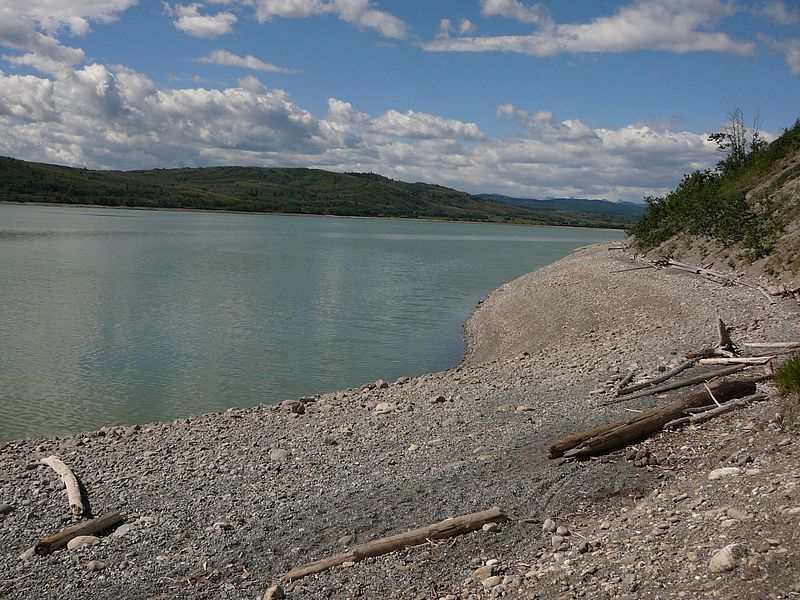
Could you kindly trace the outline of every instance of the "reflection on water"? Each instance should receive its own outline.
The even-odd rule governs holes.
[[[622,237],[617,231],[383,220],[141,211],[0,205],[0,402],[4,417],[0,423],[0,440],[97,428],[104,424],[166,420],[190,414],[263,403],[452,366],[462,356],[461,325],[476,301],[505,281],[550,262],[587,243]]]

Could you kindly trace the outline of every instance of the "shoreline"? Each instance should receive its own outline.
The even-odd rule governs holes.
[[[150,207],[107,206],[103,205],[65,203],[14,201],[0,200],[0,205],[23,206],[33,206],[89,208],[116,210],[187,213],[268,216],[324,218],[363,220],[425,222],[459,224],[490,225],[504,225],[508,226],[583,229],[624,232],[626,229],[603,227],[588,227],[569,225],[556,225],[529,223],[509,223],[497,221],[458,220],[454,219],[427,217],[391,217],[344,215],[337,215],[249,211],[236,211],[220,209]]]
[[[608,252],[607,244],[588,246],[548,266],[504,284],[479,305],[464,326],[466,359],[451,369],[286,402],[133,427],[109,427],[59,439],[26,439],[0,445],[0,500],[13,506],[0,529],[0,579],[13,582],[9,598],[67,594],[76,586],[90,586],[96,598],[258,598],[289,568],[339,552],[350,545],[498,505],[512,518],[495,531],[466,534],[447,544],[432,544],[341,567],[285,587],[288,598],[327,598],[330,590],[370,598],[482,598],[492,590],[550,599],[560,596],[564,582],[588,590],[588,597],[657,597],[659,583],[679,580],[686,593],[700,595],[712,588],[723,596],[751,584],[759,593],[773,584],[721,578],[687,569],[685,542],[694,535],[717,536],[716,520],[674,538],[681,565],[664,559],[643,563],[664,571],[631,571],[630,565],[647,559],[668,536],[641,541],[642,558],[624,544],[649,528],[635,520],[661,493],[674,511],[669,482],[700,473],[697,494],[708,494],[707,466],[688,462],[687,451],[656,450],[664,463],[644,468],[619,457],[573,464],[547,460],[543,447],[553,439],[661,401],[645,397],[625,406],[604,407],[593,391],[599,383],[638,364],[643,377],[673,365],[687,351],[704,346],[712,336],[716,309],[745,341],[800,336],[796,304],[767,305],[762,295],[746,288],[725,288],[689,274],[643,270],[615,273],[630,260]],[[66,498],[54,474],[33,461],[49,454],[59,455],[81,478],[96,516],[115,509],[128,512],[125,534],[105,536],[92,548],[18,560],[30,543],[77,519],[67,516]],[[603,539],[599,551],[578,552],[577,540],[566,536],[554,547],[542,524],[548,517],[565,524],[586,540]],[[713,435],[702,443],[721,445],[719,450],[697,451],[697,461],[730,456],[724,445],[747,445],[737,437]],[[500,576],[488,587],[470,575],[489,559],[498,560]],[[695,445],[702,436],[682,432],[662,436],[667,442],[677,435]],[[103,561],[102,579],[85,567],[87,560]],[[780,536],[766,518],[752,521],[768,529],[758,535]],[[742,431],[746,439],[762,440],[760,426]],[[753,420],[775,412],[766,406],[750,410]],[[747,447],[760,466],[760,440]],[[760,470],[768,481],[773,471]],[[758,474],[745,483],[751,489]]]

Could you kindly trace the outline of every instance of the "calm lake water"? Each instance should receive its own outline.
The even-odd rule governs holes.
[[[504,282],[556,260],[580,245],[623,237],[620,231],[388,220],[139,211],[95,208],[0,205],[0,440],[94,429],[104,425],[168,420],[187,415],[264,403],[445,368],[456,364],[462,356],[462,325],[477,301]]]

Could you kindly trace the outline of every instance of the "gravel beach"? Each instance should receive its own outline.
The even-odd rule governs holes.
[[[686,390],[603,407],[610,394],[602,384],[635,368],[639,380],[681,363],[685,353],[714,343],[717,312],[727,322],[736,341],[775,341],[800,339],[800,307],[793,299],[771,303],[752,288],[723,286],[685,272],[631,268],[641,265],[605,244],[582,249],[560,261],[502,286],[477,307],[464,327],[466,357],[452,370],[264,406],[132,427],[111,427],[70,437],[11,441],[0,450],[0,595],[7,598],[228,598],[232,599],[291,598],[678,598],[800,598],[800,468],[798,438],[777,420],[778,400],[768,400],[698,426],[664,434],[596,460],[569,462],[547,459],[546,445],[562,436],[680,397]],[[511,519],[497,527],[336,568],[268,592],[285,571],[369,540],[495,506],[501,507]],[[82,548],[20,558],[36,541],[74,523],[59,476],[37,460],[55,453],[80,477],[94,517],[116,509],[126,511],[125,525]]]

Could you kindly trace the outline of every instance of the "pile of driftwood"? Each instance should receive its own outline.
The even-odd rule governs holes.
[[[100,517],[86,519],[37,542],[32,549],[35,554],[45,555],[68,545],[69,541],[76,537],[80,536],[96,534],[116,526],[124,521],[125,515],[119,511],[114,511]],[[72,514],[81,517],[87,516],[80,485],[78,479],[70,468],[58,456],[50,456],[40,460],[40,462],[52,468],[60,477],[65,486],[69,507]]]
[[[685,397],[648,411],[637,411],[635,416],[605,424],[564,438],[550,445],[548,449],[550,458],[582,458],[607,452],[637,441],[663,429],[676,427],[689,423],[699,423],[766,398],[765,394],[757,392],[756,384],[772,377],[772,361],[777,355],[800,350],[800,342],[750,343],[742,346],[760,349],[745,356],[740,356],[741,348],[734,343],[724,322],[718,316],[717,323],[718,340],[715,345],[686,355],[686,359],[674,368],[646,381],[631,385],[635,372],[631,371],[619,380],[612,392],[612,398],[601,404],[605,406],[686,387],[700,385],[697,390]],[[697,365],[726,365],[725,368],[667,383],[672,378]],[[763,366],[767,373],[734,379],[729,376],[755,366]]]

